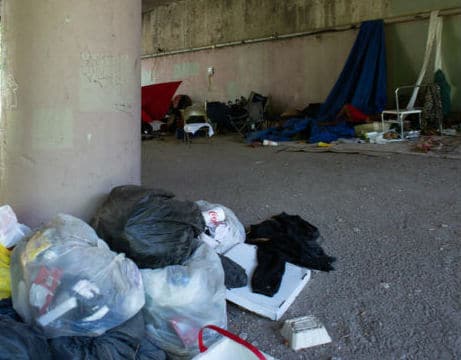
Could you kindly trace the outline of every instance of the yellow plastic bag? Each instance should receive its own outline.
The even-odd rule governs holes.
[[[11,290],[10,269],[10,259],[11,251],[6,248],[0,245],[0,299],[11,298]]]

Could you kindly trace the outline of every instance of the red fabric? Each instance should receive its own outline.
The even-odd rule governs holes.
[[[145,111],[142,109],[141,115],[142,121],[146,122],[147,123],[151,123],[153,120],[151,116]]]
[[[175,82],[171,82],[151,85],[142,87],[142,120],[146,122],[151,122],[154,120],[162,120],[170,107],[171,100],[180,84],[181,84],[181,80]]]
[[[349,120],[352,122],[364,122],[367,120],[368,116],[362,112],[357,108],[350,104],[346,104],[345,106],[349,114]]]
[[[253,345],[242,339],[236,335],[229,332],[219,327],[212,325],[208,325],[204,327],[199,331],[198,339],[199,349],[201,353],[206,352],[208,348],[204,345],[203,338],[203,332],[205,328],[211,329],[217,332],[222,335],[227,337],[250,350],[257,358],[259,360],[266,360],[266,357]]]

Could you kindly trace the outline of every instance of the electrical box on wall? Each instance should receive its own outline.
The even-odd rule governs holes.
[[[215,70],[214,67],[210,66],[211,67],[208,67],[207,71],[209,76],[214,75]]]

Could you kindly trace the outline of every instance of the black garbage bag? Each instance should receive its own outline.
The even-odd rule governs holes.
[[[8,299],[4,299],[0,300],[0,315],[5,315],[16,321],[21,321],[21,319],[13,307],[11,298],[6,298]]]
[[[158,198],[152,201],[139,203],[131,213],[125,227],[120,241],[130,247],[126,254],[135,261],[139,267],[152,269],[181,264],[188,259],[198,244],[195,238],[205,230],[204,220],[199,208],[194,202],[186,201],[180,201],[173,199]]]
[[[173,193],[158,189],[152,189],[134,185],[125,185],[113,188],[105,202],[99,208],[96,214],[93,218],[90,224],[95,230],[100,238],[106,241],[114,251],[127,253],[128,248],[123,248],[123,244],[119,242],[125,225],[128,218],[135,206],[139,203],[152,201],[159,198],[169,199],[174,197]]]
[[[152,189],[131,185],[114,188],[105,202],[100,208],[91,223],[100,238],[105,240],[114,251],[123,252],[135,262],[140,268],[155,268],[179,264],[186,260],[196,248],[195,238],[205,229],[204,221],[199,208],[195,203],[188,201],[179,201],[174,199],[174,194],[163,190]]]
[[[46,338],[35,331],[28,325],[15,320],[6,315],[0,315],[0,359],[11,360],[9,359],[26,360],[47,360],[52,358]]]
[[[263,294],[267,296],[273,296],[279,289],[280,285],[285,269],[285,261],[299,266],[322,271],[329,271],[334,270],[332,264],[336,258],[327,255],[317,241],[320,234],[317,228],[300,217],[296,215],[289,215],[284,212],[256,225],[251,225],[246,241],[247,243],[259,246],[257,252],[258,265],[252,277],[252,291]]]
[[[140,345],[136,354],[136,360],[166,360],[167,356],[165,352],[156,346],[154,342],[147,333],[146,333],[144,338]]]
[[[7,360],[13,359],[24,360],[47,360],[52,358],[46,338],[21,321],[17,313],[13,310],[11,299],[5,299],[0,301],[0,360]]]
[[[228,289],[238,288],[246,286],[248,282],[248,278],[245,269],[231,259],[223,255],[219,255],[224,270],[225,278],[225,287]]]
[[[144,355],[149,354],[149,359],[156,360],[165,360],[166,356],[164,352],[155,347],[155,345],[146,338],[144,319],[141,311],[137,315],[118,327],[113,329],[98,337],[63,337],[51,339],[49,343],[53,358],[59,360],[90,360],[111,359],[115,360],[136,359],[142,360],[147,359]]]

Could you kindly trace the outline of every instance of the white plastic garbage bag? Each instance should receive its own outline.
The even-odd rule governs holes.
[[[245,240],[245,229],[232,210],[218,204],[212,204],[202,200],[196,202],[200,209],[205,220],[207,231],[199,236],[199,239],[203,241],[213,248],[214,248],[216,252],[221,254],[224,253],[238,243],[243,243]]]
[[[224,274],[219,256],[207,245],[203,243],[183,265],[174,265],[155,270],[145,269],[141,270],[146,294],[146,304],[143,310],[148,333],[159,347],[168,352],[171,358],[178,359],[188,359],[199,352],[197,341],[199,331],[203,326],[212,324],[221,327],[227,326]],[[216,340],[216,334],[210,332],[205,339],[205,343],[210,344]]]
[[[58,215],[48,224],[35,233],[26,241],[19,243],[12,253],[11,262],[12,295],[13,307],[25,322],[42,329],[47,337],[70,336],[97,336],[123,323],[138,313],[145,303],[143,282],[140,272],[136,265],[123,254],[117,254],[111,251],[105,242],[99,238],[91,227],[77,218],[67,215]]]
[[[13,247],[26,236],[30,235],[31,231],[27,226],[18,223],[16,215],[13,210],[9,205],[5,205],[0,207],[0,245],[2,245],[6,248],[10,248]]]

